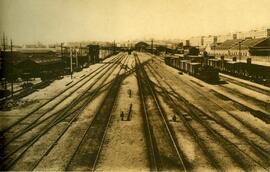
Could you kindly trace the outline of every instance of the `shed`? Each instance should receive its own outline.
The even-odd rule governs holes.
[[[136,43],[135,45],[135,49],[139,51],[143,51],[147,49],[149,46],[150,45],[146,43],[141,41],[141,42]]]

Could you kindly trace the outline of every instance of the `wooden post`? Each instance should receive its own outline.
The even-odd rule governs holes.
[[[4,56],[7,54],[5,53],[6,47],[6,39],[7,39],[5,35],[5,33],[3,33],[3,53],[4,51],[3,59],[4,63],[5,61],[4,57],[5,58]],[[4,89],[6,90],[7,89],[7,85],[6,76],[4,76],[5,80],[4,81]]]
[[[11,74],[11,93],[13,98],[13,84],[14,80],[13,82],[14,78],[13,74],[14,76],[13,69],[12,67],[11,71],[12,69]],[[12,50],[13,46],[12,39],[10,43],[11,45],[10,44],[11,48],[11,60],[12,58],[12,52],[13,48]]]
[[[60,44],[61,50],[61,57],[63,60],[63,43]]]
[[[151,41],[151,54],[153,54],[153,38]]]
[[[3,35],[3,50],[5,53],[6,48],[6,44],[5,46],[6,42],[6,37],[4,32]]]
[[[73,57],[72,48],[70,48],[70,67],[71,79],[72,79],[73,66],[72,62],[73,64],[72,57],[73,59],[72,55]]]
[[[241,41],[239,41],[239,61],[241,61]]]
[[[78,68],[78,52],[75,48],[75,52],[76,62],[76,68]]]
[[[80,44],[80,49],[79,47],[80,55],[81,57],[82,55],[82,51],[81,42]]]

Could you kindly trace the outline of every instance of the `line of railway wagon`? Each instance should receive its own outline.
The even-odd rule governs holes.
[[[218,82],[219,80],[219,71],[213,67],[208,65],[207,61],[208,59],[208,57],[206,56],[202,56],[184,55],[182,56],[166,56],[165,59],[165,63],[170,66],[187,73],[196,77],[207,82],[214,83]]]
[[[270,85],[270,67],[251,63],[251,59],[248,58],[246,63],[242,62],[237,62],[236,59],[230,60],[226,60],[222,57],[218,59],[211,56],[203,55],[175,55],[171,56],[165,56],[165,63],[168,65],[187,73],[205,81],[210,82],[219,82],[219,72],[220,72],[235,76],[245,79],[250,80],[267,85]]]
[[[252,59],[248,57],[246,62],[236,61],[236,57],[233,58],[233,60],[225,60],[223,56],[220,57],[222,58],[217,59],[219,58],[208,59],[208,65],[213,67],[214,68],[219,70],[220,72],[239,77],[245,79],[253,81],[267,85],[270,85],[270,66],[261,65],[257,64],[252,64]]]

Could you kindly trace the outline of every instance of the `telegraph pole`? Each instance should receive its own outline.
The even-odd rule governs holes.
[[[11,68],[12,72],[11,70],[11,92],[13,98],[13,84],[14,80],[13,82],[14,79],[13,66]],[[11,55],[11,59],[12,59],[13,47],[13,43],[11,38],[10,45],[10,49],[11,53],[10,51]]]
[[[80,42],[79,52],[80,50],[80,56],[82,56],[82,47]]]
[[[213,46],[214,50],[214,58],[216,54],[216,52],[215,54],[216,48],[216,44],[214,42],[214,48]]]
[[[7,54],[5,52],[6,48],[6,44],[7,36],[6,38],[5,33],[3,33],[3,59],[2,59],[5,64],[5,60],[6,60],[4,56]],[[6,76],[4,76],[4,89],[6,90],[7,89],[7,85]]]
[[[153,38],[151,41],[151,54],[153,54]]]
[[[76,63],[76,68],[78,68],[78,53],[77,49],[75,49],[75,53]]]
[[[73,67],[73,65],[72,62],[73,64],[72,57],[73,59],[72,55],[73,57],[72,49],[70,46],[70,71],[71,75],[70,73],[71,77],[72,80]]]
[[[115,41],[114,39],[113,48],[113,53],[115,53],[116,46]]]
[[[60,44],[61,50],[61,57],[63,60],[63,43]]]
[[[239,61],[241,61],[241,42],[239,40]]]
[[[3,49],[4,53],[6,49],[6,37],[4,32],[3,34]]]

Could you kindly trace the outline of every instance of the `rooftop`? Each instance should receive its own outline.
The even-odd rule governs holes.
[[[215,49],[224,50],[232,48],[234,46],[240,44],[238,43],[244,41],[241,39],[234,39],[232,40],[227,40],[220,44],[215,47]],[[213,44],[211,47],[213,48]]]
[[[265,40],[267,38],[257,38],[255,39],[245,39],[245,40],[241,42],[241,49],[250,49],[248,48],[253,47],[259,43]],[[233,45],[235,46],[231,47],[231,49],[239,49],[239,45]]]

